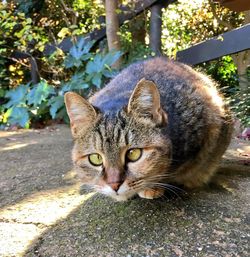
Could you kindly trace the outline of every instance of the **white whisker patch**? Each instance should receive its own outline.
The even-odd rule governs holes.
[[[100,192],[106,195],[111,196],[115,196],[116,194],[116,193],[110,186],[106,185],[102,187],[101,186]]]
[[[130,188],[126,182],[124,182],[121,186],[117,192],[116,192],[108,185],[95,187],[95,190],[98,192],[111,197],[118,201],[125,201],[127,200],[136,194],[136,192],[135,191],[130,189]]]

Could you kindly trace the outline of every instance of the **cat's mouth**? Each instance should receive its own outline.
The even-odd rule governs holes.
[[[98,192],[113,198],[118,201],[125,201],[137,194],[139,192],[137,192],[127,185],[126,181],[119,187],[120,188],[116,191],[109,186],[108,184],[104,185],[101,187],[99,186],[95,187],[95,190]]]

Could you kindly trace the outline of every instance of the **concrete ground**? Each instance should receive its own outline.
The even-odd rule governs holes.
[[[0,132],[0,256],[8,257],[16,256],[63,257],[94,256],[151,256],[190,257],[195,256],[226,257],[236,256],[241,257],[250,256],[250,145],[249,141],[234,140],[225,156],[219,172],[211,185],[201,190],[190,192],[186,194],[179,192],[167,195],[161,199],[154,200],[134,199],[127,202],[116,202],[108,198],[88,192],[79,193],[79,185],[71,168],[70,152],[72,144],[69,128],[63,125],[59,125],[42,130],[22,130],[15,132]]]

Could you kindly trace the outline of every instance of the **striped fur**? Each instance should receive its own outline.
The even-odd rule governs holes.
[[[95,190],[119,200],[126,200],[136,194],[146,198],[153,198],[161,196],[165,188],[171,190],[171,183],[182,184],[187,187],[191,188],[200,186],[208,181],[214,173],[222,155],[226,149],[230,141],[232,130],[232,122],[228,111],[216,89],[214,82],[204,75],[193,70],[188,66],[161,58],[154,58],[141,62],[135,63],[124,70],[103,89],[98,92],[87,101],[74,93],[66,93],[65,101],[71,124],[72,133],[75,143],[72,153],[73,163],[83,183],[88,185]],[[142,157],[135,162],[131,162],[126,159],[126,153],[133,148],[142,148]],[[103,166],[92,166],[88,159],[88,154],[97,153],[101,155],[103,160]]]

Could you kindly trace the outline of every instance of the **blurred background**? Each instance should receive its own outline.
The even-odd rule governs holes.
[[[155,1],[125,0],[121,1],[79,0],[6,0],[0,2],[0,129],[35,128],[42,128],[47,125],[54,123],[68,122],[63,101],[63,94],[68,91],[75,91],[87,97],[94,92],[105,85],[118,71],[135,61],[157,55],[165,55],[175,60],[179,52],[201,42],[248,24],[250,21],[249,0],[233,1],[225,1],[201,0]],[[239,52],[196,64],[195,67],[205,72],[218,82],[221,91],[225,96],[237,118],[238,126],[249,127],[250,119],[250,96],[249,92],[250,82],[250,54],[248,49]],[[233,2],[239,2],[235,6]]]

